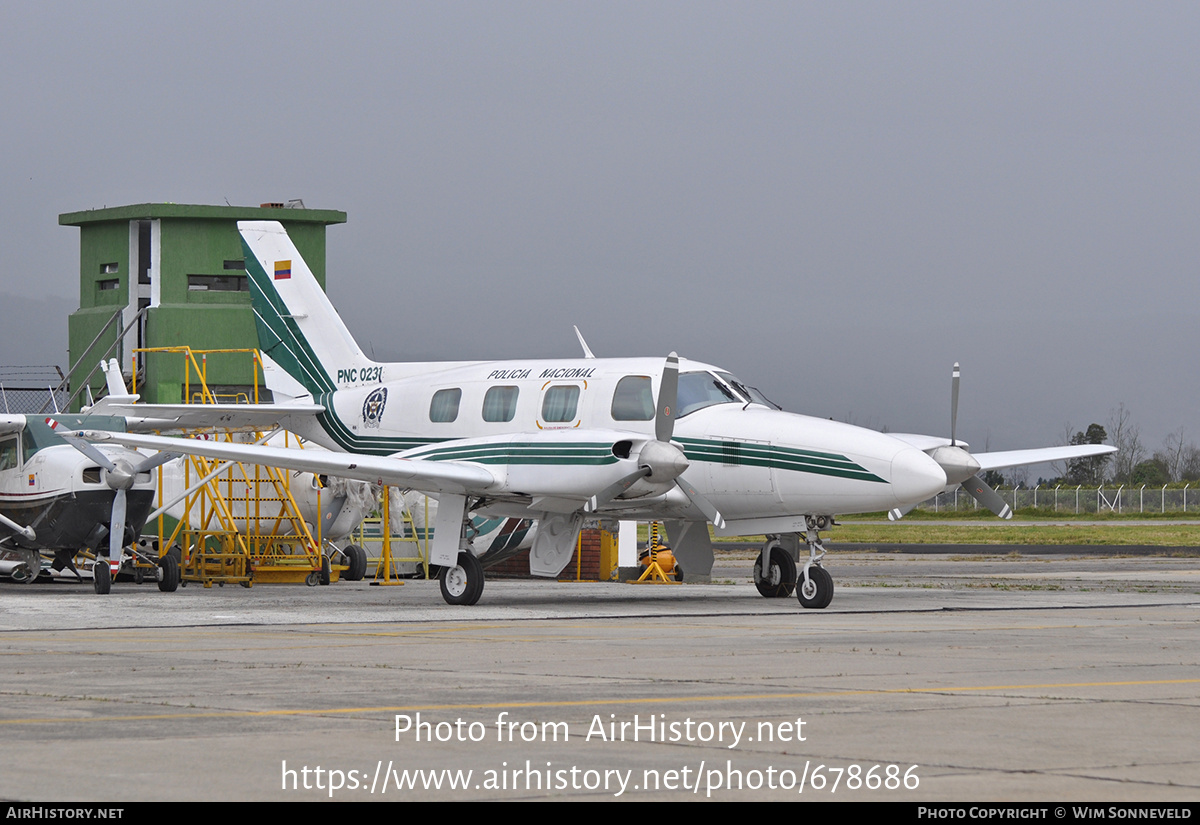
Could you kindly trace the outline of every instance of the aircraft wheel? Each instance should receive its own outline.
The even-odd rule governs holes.
[[[349,581],[361,581],[365,576],[368,564],[367,552],[362,547],[352,544],[345,548],[344,553],[348,560],[348,570],[343,574],[343,578]]]
[[[158,582],[158,589],[162,592],[174,592],[178,588],[180,581],[180,572],[178,563],[173,555],[168,554],[159,559],[159,566],[161,573],[161,577]]]
[[[107,559],[97,559],[93,567],[94,587],[95,594],[104,595],[110,593],[112,580],[111,571]]]
[[[468,552],[459,552],[458,565],[443,567],[439,576],[441,591],[444,599],[449,605],[473,605],[480,599],[484,585],[484,571],[478,559]]]
[[[807,579],[798,583],[796,590],[797,598],[803,607],[813,609],[823,609],[830,604],[833,594],[834,587],[832,577],[824,568],[814,565],[809,567]]]
[[[762,565],[763,556],[761,552],[754,566],[754,581],[760,595],[767,598],[784,597],[790,596],[796,586],[797,570],[795,562],[787,551],[777,546],[771,549],[770,558],[770,566],[766,575],[763,574]]]

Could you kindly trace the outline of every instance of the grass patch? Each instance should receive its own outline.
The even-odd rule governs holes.
[[[1159,512],[1158,510],[1114,512],[1106,510],[1102,512],[1085,512],[1075,513],[1073,499],[1069,509],[1060,503],[1060,510],[1056,511],[1050,506],[1023,507],[1014,511],[1014,518],[1020,520],[1077,521],[1104,521],[1185,520],[1190,519],[1200,521],[1200,496],[1197,496],[1198,506],[1191,508],[1186,512],[1178,511]],[[987,509],[951,511],[915,510],[905,515],[902,522],[957,521],[985,520],[995,518]],[[888,522],[887,513],[879,512],[844,517],[852,520]]]

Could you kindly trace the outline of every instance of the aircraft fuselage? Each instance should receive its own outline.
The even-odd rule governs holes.
[[[338,388],[313,399],[327,408],[303,435],[334,449],[359,454],[482,463],[497,476],[496,498],[485,507],[498,515],[536,517],[537,512],[572,510],[602,487],[636,468],[641,447],[654,437],[654,412],[664,361],[652,358],[596,358],[481,362],[326,365]],[[686,478],[726,516],[725,533],[803,531],[805,515],[870,512],[910,506],[935,494],[946,482],[944,471],[923,452],[890,436],[847,424],[779,411],[728,373],[713,366],[681,359],[679,394],[672,442],[682,449],[687,462]],[[609,507],[629,518],[698,518],[690,502],[672,484],[640,480]]]

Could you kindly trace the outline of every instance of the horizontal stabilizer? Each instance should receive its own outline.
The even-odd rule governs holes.
[[[87,440],[98,443],[116,443],[131,447],[159,450],[283,468],[420,490],[431,493],[487,492],[497,485],[495,476],[484,467],[455,462],[414,460],[319,451],[268,447],[226,442],[117,433],[84,430],[81,434]]]
[[[128,432],[148,432],[172,430],[193,430],[218,428],[224,430],[265,430],[284,425],[288,421],[311,418],[325,411],[322,405],[308,404],[278,405],[272,404],[109,404],[104,411],[106,415],[126,417]]]

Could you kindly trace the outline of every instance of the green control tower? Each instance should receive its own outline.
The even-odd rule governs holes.
[[[102,357],[119,359],[128,383],[133,373],[136,349],[187,345],[194,350],[257,348],[257,338],[237,221],[272,220],[282,223],[323,288],[325,283],[326,226],[346,222],[345,211],[305,209],[299,200],[251,207],[168,204],[141,204],[60,214],[59,224],[80,228],[80,308],[68,318],[72,390],[80,386]],[[185,361],[182,355],[137,354],[137,389],[144,402],[178,403],[184,400]],[[254,395],[253,363],[247,356],[213,356],[206,360],[208,386],[223,396]],[[103,375],[97,370],[88,382],[97,398],[104,385]],[[77,410],[81,402],[78,395],[71,408]]]

